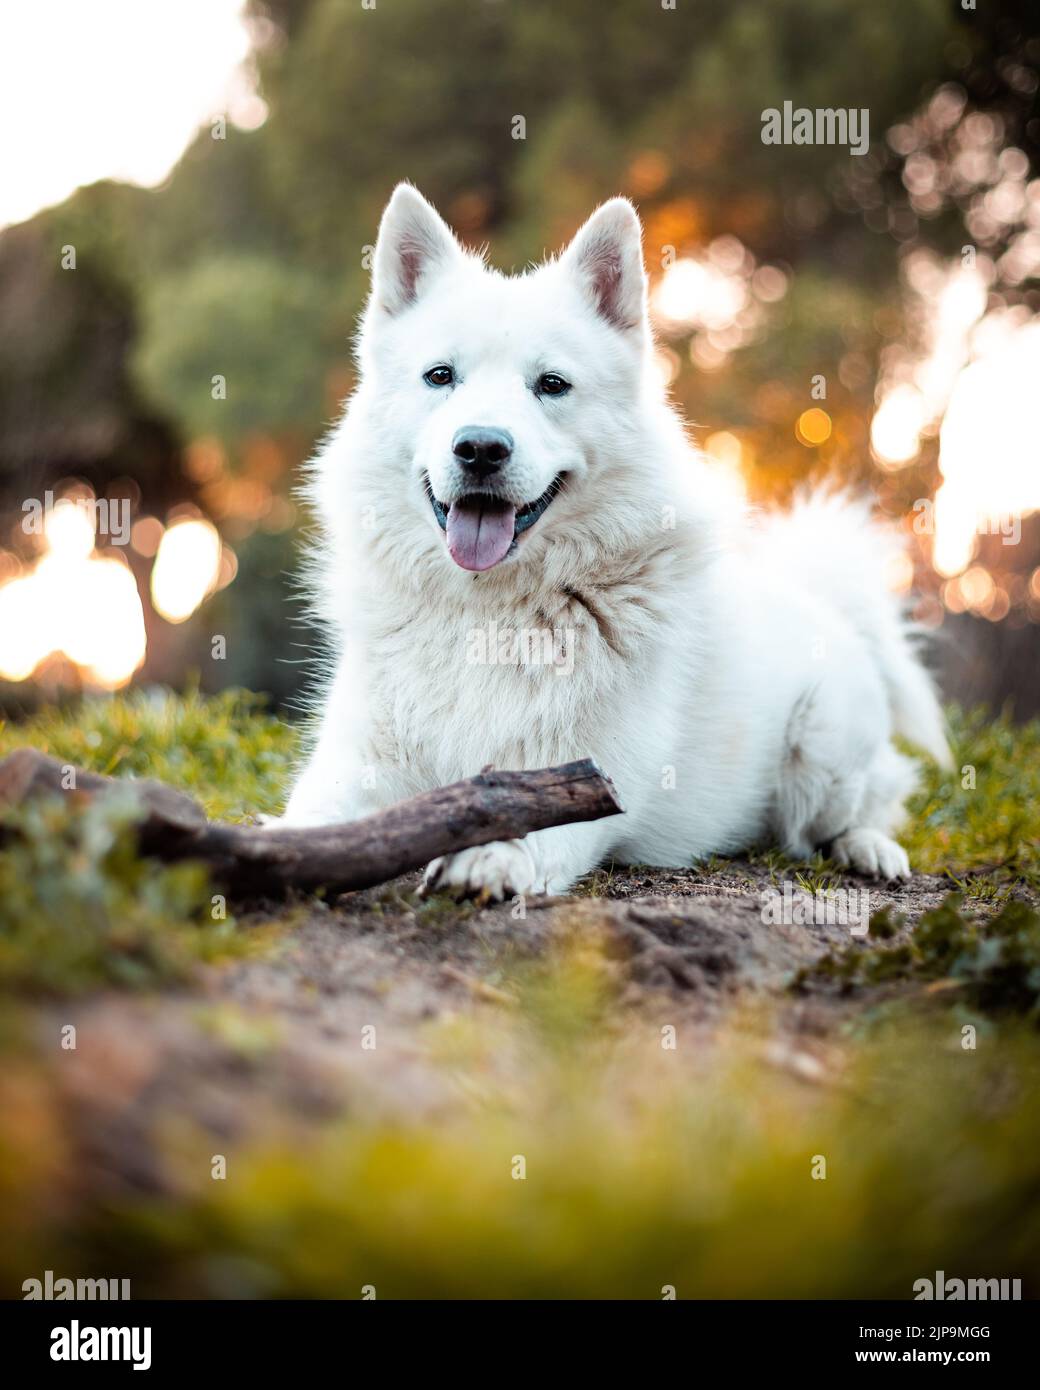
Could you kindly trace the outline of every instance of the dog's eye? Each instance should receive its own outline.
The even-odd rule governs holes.
[[[542,395],[557,396],[563,395],[570,391],[571,385],[558,373],[542,373],[537,381],[535,389],[537,393]]]
[[[454,371],[450,366],[441,364],[433,367],[424,373],[423,379],[429,385],[435,387],[444,387],[453,384],[455,377]]]

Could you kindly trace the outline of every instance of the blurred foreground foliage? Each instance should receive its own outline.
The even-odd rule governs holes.
[[[188,979],[197,963],[240,954],[259,943],[256,934],[241,935],[222,901],[216,903],[205,868],[190,863],[165,867],[138,857],[135,847],[133,777],[146,776],[168,782],[196,797],[212,817],[239,820],[262,811],[278,809],[296,740],[295,730],[262,710],[262,700],[238,690],[212,696],[137,689],[122,696],[87,700],[70,711],[47,707],[26,723],[0,725],[0,756],[30,745],[75,766],[127,779],[126,790],[82,806],[55,799],[35,802],[0,815],[0,992],[32,994],[76,994],[106,985],[139,989]]]
[[[0,862],[0,995],[72,994],[107,986],[143,988],[188,979],[197,963],[243,951],[248,940],[237,933],[233,919],[223,914],[215,918],[205,868],[191,863],[162,868],[137,856],[135,829],[137,810],[131,786],[82,807],[56,798],[37,800],[0,817],[3,846]]]
[[[10,1107],[0,1152],[0,1189],[15,1171],[34,1172],[37,1192],[26,1196],[42,1215],[14,1260],[4,1241],[0,1273],[13,1283],[33,1268],[115,1270],[130,1278],[134,1296],[361,1298],[372,1287],[378,1297],[608,1297],[661,1299],[670,1286],[678,1297],[913,1297],[913,1281],[940,1268],[963,1277],[1019,1277],[1028,1297],[1040,1278],[1040,1213],[1034,1199],[1040,1172],[1040,1052],[1035,1035],[986,1033],[975,1051],[963,1051],[959,1027],[901,1022],[858,1038],[811,1085],[785,1064],[790,1044],[776,1042],[768,1015],[737,1016],[710,1046],[681,1029],[675,1051],[662,1049],[660,1028],[620,1011],[593,942],[561,947],[534,977],[516,981],[517,1007],[424,1024],[417,1038],[455,1085],[458,1101],[391,1119],[361,1093],[347,1115],[306,1134],[287,1126],[243,1142],[220,1141],[231,1165],[228,1182],[209,1179],[213,1136],[181,1125],[161,1131],[161,1159],[172,1188],[161,1195],[90,1193],[75,1210],[71,1239],[67,1213],[54,1208]]]

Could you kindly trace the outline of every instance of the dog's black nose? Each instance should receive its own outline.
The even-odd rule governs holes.
[[[480,478],[485,478],[498,471],[509,459],[513,450],[513,438],[507,431],[493,427],[475,426],[464,426],[456,434],[453,441],[453,454],[468,473]]]

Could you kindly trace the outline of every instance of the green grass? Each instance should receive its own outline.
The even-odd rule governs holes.
[[[802,891],[812,894],[825,894],[840,886],[844,881],[843,870],[818,851],[809,859],[802,861],[793,859],[777,847],[753,847],[747,854],[750,865],[767,870],[773,886],[780,886],[789,879]]]
[[[911,804],[909,820],[900,835],[915,870],[959,877],[964,885],[976,884],[975,895],[986,896],[1019,883],[1040,889],[1040,719],[1017,727],[1006,714],[995,719],[980,709],[967,712],[949,710],[955,772],[943,773],[933,765],[927,766],[920,791]]]
[[[47,708],[22,723],[0,723],[0,758],[22,746],[32,746],[65,762],[116,777],[148,777],[163,780],[197,798],[211,817],[238,821],[259,813],[274,813],[281,810],[298,739],[294,728],[266,711],[261,698],[239,690],[206,697],[195,690],[181,697],[163,690],[136,690],[124,695],[91,698],[72,709]]]

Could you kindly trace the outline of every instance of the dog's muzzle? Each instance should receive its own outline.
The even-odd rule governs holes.
[[[436,499],[427,477],[426,488],[435,517],[446,536],[448,550],[455,563],[467,570],[481,572],[497,564],[515,547],[518,537],[537,522],[562,486],[564,474],[557,476],[540,497],[518,509],[505,499],[487,491],[467,494],[446,505]]]

